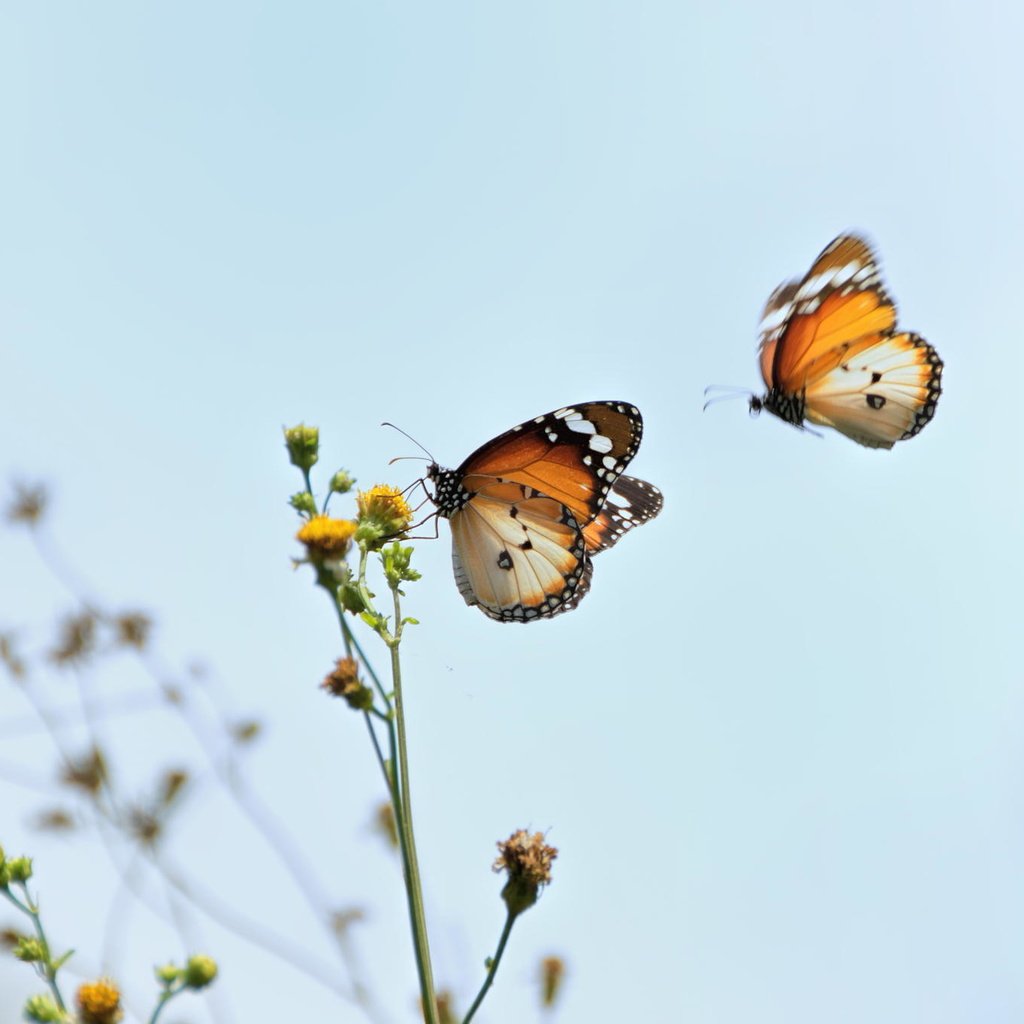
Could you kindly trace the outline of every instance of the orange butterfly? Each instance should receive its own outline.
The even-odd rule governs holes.
[[[477,449],[454,471],[431,463],[426,476],[434,485],[433,501],[439,515],[448,519],[452,529],[454,574],[464,600],[498,621],[524,622],[572,610],[589,590],[592,572],[591,556],[614,545],[626,532],[659,514],[664,499],[654,485],[621,474],[640,446],[643,419],[636,407],[624,402],[591,402],[563,408],[520,424]]]
[[[866,241],[851,234],[837,238],[826,247],[802,281],[786,281],[771,294],[761,318],[760,368],[768,393],[750,400],[752,413],[765,409],[799,428],[806,421],[834,428],[864,446],[890,449],[896,441],[914,437],[933,417],[939,395],[943,365],[936,351],[917,334],[896,330],[896,307],[884,289],[875,256]]]

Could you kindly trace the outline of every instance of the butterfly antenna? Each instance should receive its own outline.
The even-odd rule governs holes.
[[[705,411],[709,406],[724,401],[743,397],[749,399],[755,397],[753,392],[748,389],[729,385],[710,385],[703,390],[706,400],[701,411]]]
[[[423,451],[428,458],[429,462],[436,463],[436,460],[428,450],[414,438],[402,429],[387,421],[385,421],[380,425],[384,427],[389,427],[396,430],[408,439]],[[389,465],[401,458],[418,458],[420,457],[400,457],[390,460]]]

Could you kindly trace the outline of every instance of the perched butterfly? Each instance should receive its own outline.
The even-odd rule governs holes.
[[[765,409],[799,428],[805,420],[836,429],[864,446],[889,449],[897,441],[915,436],[933,417],[939,395],[943,363],[934,349],[915,333],[896,331],[896,306],[883,287],[877,261],[866,241],[853,235],[840,236],[825,248],[802,281],[783,282],[769,298],[761,318],[760,368],[768,393],[749,401],[753,413]]]
[[[572,610],[589,590],[592,571],[591,555],[613,546],[626,532],[659,514],[664,499],[651,483],[621,475],[641,444],[642,418],[636,407],[624,402],[591,402],[563,408],[527,421],[481,446],[454,471],[431,463],[426,476],[435,486],[431,499],[451,525],[455,580],[466,602],[498,621],[526,622]]]

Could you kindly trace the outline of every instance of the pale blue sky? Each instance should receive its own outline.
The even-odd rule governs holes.
[[[593,591],[573,614],[529,627],[500,626],[464,605],[452,581],[448,535],[416,547],[424,580],[410,589],[407,610],[423,621],[407,642],[414,796],[439,978],[467,1003],[502,922],[492,843],[519,826],[544,829],[561,852],[553,886],[521,923],[481,1022],[528,1021],[535,957],[556,949],[571,965],[561,1022],[1014,1022],[1024,1013],[1024,703],[1020,662],[1021,376],[1023,13],[1008,4],[515,3],[71,4],[6,5],[0,20],[0,333],[3,340],[2,476],[52,481],[55,529],[82,569],[115,604],[143,603],[159,616],[161,649],[178,664],[202,655],[239,704],[264,716],[269,732],[251,763],[265,797],[285,809],[341,901],[370,904],[364,953],[393,1021],[409,1020],[415,985],[396,873],[364,826],[378,790],[361,722],[326,705],[314,686],[339,651],[328,608],[305,574],[289,571],[294,517],[283,501],[299,484],[281,449],[280,425],[305,420],[322,426],[325,474],[344,464],[364,483],[413,480],[417,463],[386,464],[413,448],[379,421],[396,421],[449,466],[510,425],[571,402],[621,398],[641,407],[647,431],[633,470],[665,491],[665,513],[597,561]],[[876,241],[903,326],[925,335],[945,360],[944,392],[933,424],[890,452],[868,451],[833,433],[819,440],[733,403],[700,413],[705,384],[759,386],[754,331],[763,300],[780,280],[801,274],[832,236],[852,227]],[[212,930],[207,945],[223,962],[237,1020],[360,1019],[288,971]],[[99,948],[104,892],[76,903],[71,880],[89,858],[28,831],[31,795],[0,789],[0,842],[34,850],[60,938],[86,952]],[[0,627],[33,628],[67,603],[39,580],[21,537],[0,531]],[[145,994],[148,964],[179,954],[170,935],[136,914],[130,985]],[[211,854],[210,879],[247,895],[268,884],[268,864]],[[265,914],[290,935],[311,927],[288,889],[268,896]],[[0,966],[0,989],[28,991],[27,970]],[[23,711],[16,694],[0,690],[0,715]],[[157,741],[142,732],[134,757]]]

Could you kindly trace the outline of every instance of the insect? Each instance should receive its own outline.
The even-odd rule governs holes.
[[[643,421],[638,410],[628,403],[607,401],[571,405],[520,424],[476,449],[455,471],[431,462],[426,476],[435,486],[431,497],[439,515],[450,521],[453,544],[453,565],[457,585],[467,604],[478,606],[488,617],[505,622],[527,622],[572,610],[589,590],[592,572],[591,556],[614,545],[627,532],[657,515],[664,501],[659,490],[645,481],[621,475],[640,445]]]
[[[749,399],[753,414],[763,409],[800,428],[805,420],[833,428],[867,447],[890,449],[895,442],[915,436],[932,419],[941,390],[942,362],[934,348],[916,333],[896,330],[896,306],[883,286],[876,259],[867,241],[854,235],[839,236],[826,247],[803,279],[783,283],[770,295],[762,315],[759,352],[761,373],[768,390],[763,396]]]

